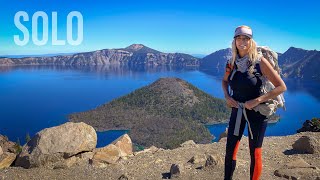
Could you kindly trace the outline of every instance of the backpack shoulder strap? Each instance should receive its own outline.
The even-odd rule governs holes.
[[[237,70],[237,66],[238,65],[234,64],[234,68],[233,66],[231,73],[232,72],[230,76],[230,80],[232,80]]]
[[[234,66],[232,65],[231,64],[231,59],[229,59],[226,64],[225,71],[225,73],[229,74],[234,70]]]
[[[254,72],[255,76],[259,77],[259,78],[263,76],[260,65],[262,56],[259,56],[254,66]]]

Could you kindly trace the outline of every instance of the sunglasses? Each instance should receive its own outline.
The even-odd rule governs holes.
[[[238,41],[249,41],[250,39],[251,38],[244,36],[246,37],[242,37],[239,36],[235,37],[235,40]]]

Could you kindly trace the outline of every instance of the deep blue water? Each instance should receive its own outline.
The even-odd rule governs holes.
[[[164,67],[150,68],[146,69],[142,67],[138,68],[104,67],[85,67],[81,68],[56,66],[26,66],[22,67],[0,67],[0,134],[7,135],[11,141],[15,141],[19,138],[22,144],[27,133],[32,136],[41,129],[58,125],[67,121],[67,115],[71,113],[92,109],[115,98],[125,95],[136,89],[149,84],[161,77],[179,77],[191,83],[206,92],[216,97],[223,98],[223,93],[221,87],[221,78],[201,71],[195,68],[182,68]],[[305,120],[320,116],[320,92],[318,91],[320,84],[309,81],[286,80],[288,90],[285,94],[287,111],[279,111],[281,118],[280,122],[274,124],[270,124],[265,135],[269,136],[288,135],[293,134],[299,129]],[[103,146],[111,142],[126,131],[109,131],[107,132],[98,133],[98,146]],[[208,127],[211,133],[218,137],[220,133],[224,131],[227,125],[216,125]]]

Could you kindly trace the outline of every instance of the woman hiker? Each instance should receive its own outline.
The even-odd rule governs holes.
[[[236,165],[236,157],[239,146],[239,143],[244,131],[246,122],[248,121],[249,141],[249,145],[251,161],[250,170],[250,179],[257,180],[260,178],[262,171],[262,144],[267,124],[266,117],[258,112],[254,111],[253,108],[261,103],[273,98],[286,91],[286,85],[278,74],[273,68],[267,59],[258,55],[256,42],[253,39],[252,29],[247,26],[240,26],[235,29],[234,38],[232,44],[232,58],[228,61],[222,82],[222,86],[226,100],[228,106],[232,108],[229,124],[227,139],[225,161],[225,165],[224,180],[232,179],[232,178]],[[275,87],[273,90],[265,94],[260,91],[262,83],[260,79],[255,74],[257,68]],[[232,92],[232,95],[229,91],[229,85]],[[232,71],[236,68],[235,72]]]

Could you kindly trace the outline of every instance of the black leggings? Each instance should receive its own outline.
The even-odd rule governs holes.
[[[250,173],[250,179],[256,180],[260,178],[262,170],[262,162],[261,149],[265,132],[267,125],[266,117],[257,112],[253,110],[247,110],[246,108],[246,113],[249,121],[253,136],[252,140],[250,134],[248,131],[249,137],[249,144],[251,160]],[[231,179],[236,166],[236,155],[239,147],[239,143],[243,134],[246,124],[246,120],[242,114],[239,136],[235,136],[234,133],[236,118],[238,109],[233,107],[229,123],[226,149],[225,164],[225,175],[224,179],[227,180]]]

